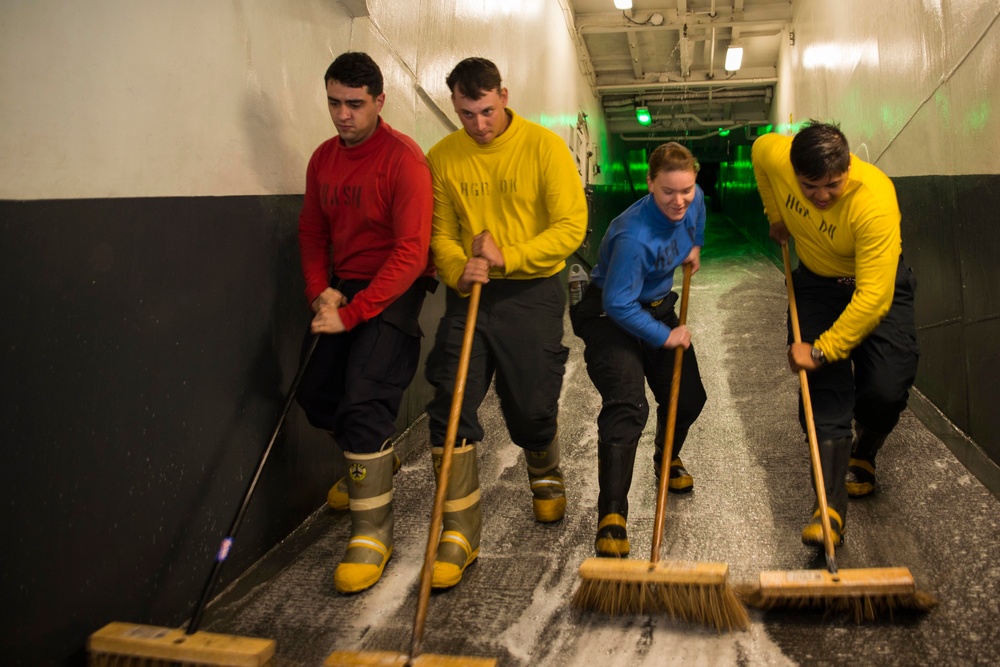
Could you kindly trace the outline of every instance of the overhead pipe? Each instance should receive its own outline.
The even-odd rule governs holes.
[[[627,106],[640,102],[644,104],[653,104],[666,101],[686,101],[700,99],[704,99],[708,96],[706,91],[687,91],[683,92],[672,92],[660,94],[644,93],[639,95],[615,96],[607,99],[607,106]],[[713,94],[716,99],[723,99],[741,97],[770,97],[770,88],[763,88],[756,90],[744,88],[736,90],[728,90],[719,85],[720,90],[715,90]]]
[[[642,136],[634,137],[623,134],[618,135],[623,141],[630,142],[671,141],[686,141],[706,139],[714,136],[718,136],[720,130],[716,130],[698,135],[682,135]],[[729,130],[738,129],[742,127],[759,126],[767,125],[770,121],[751,121],[746,123],[742,123],[728,127],[720,128]]]
[[[663,120],[669,120],[671,121],[688,119],[704,127],[719,127],[721,123],[729,123],[731,127],[739,127],[748,123],[759,122],[747,119],[735,121],[715,120],[705,120],[695,114],[687,113],[671,114],[658,117]]]
[[[786,19],[766,19],[764,20],[732,20],[707,23],[696,22],[687,24],[689,32],[703,28],[715,27],[720,28],[730,28],[737,27],[750,32],[765,30],[769,32],[778,33],[786,29],[791,29],[791,23]],[[580,35],[593,34],[611,34],[624,32],[628,30],[643,31],[673,31],[682,32],[685,24],[637,25],[627,25],[619,23],[611,24],[606,23],[602,24],[581,25],[576,29]]]
[[[694,88],[717,87],[723,86],[727,88],[772,85],[778,82],[778,77],[757,77],[759,78],[736,79],[727,79],[724,84],[712,80],[698,81],[641,83],[631,84],[614,84],[598,85],[596,88],[599,93],[623,91],[657,90],[675,88]]]

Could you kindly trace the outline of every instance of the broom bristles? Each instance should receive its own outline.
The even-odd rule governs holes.
[[[794,590],[770,586],[743,586],[735,588],[735,593],[747,606],[765,611],[778,609],[823,611],[827,614],[846,614],[858,623],[879,621],[887,617],[891,622],[896,612],[927,613],[939,603],[932,594],[916,589],[915,583],[906,591],[901,592],[896,584],[881,584],[875,580],[865,588],[858,585],[862,580],[858,577],[850,588],[846,588],[840,583],[817,584],[808,589]],[[840,575],[869,571],[860,570],[842,570]],[[795,571],[785,574],[794,575]]]
[[[723,575],[719,576],[720,564],[670,563],[654,564],[637,561],[618,561],[610,559],[590,559],[581,566],[581,582],[572,600],[575,607],[610,615],[666,614],[675,619],[715,627],[718,631],[747,630],[749,626],[749,617],[744,606],[725,580],[725,565],[721,564]],[[676,580],[671,581],[669,572],[677,572]],[[703,576],[690,576],[701,568]]]

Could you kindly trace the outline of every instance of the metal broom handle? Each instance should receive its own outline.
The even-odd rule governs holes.
[[[801,369],[798,372],[800,382],[810,455],[821,518],[822,530],[828,570],[833,574],[837,574],[837,569],[824,481],[810,393],[806,371]],[[802,343],[791,271],[788,244],[781,245],[782,249],[790,316],[794,343]]]
[[[682,365],[684,350],[683,346],[677,346],[674,352],[675,357],[669,401],[661,466],[660,483],[658,489],[650,563],[655,564],[659,562],[668,491],[670,460],[672,453],[672,446],[675,434]],[[689,293],[692,270],[690,264],[683,264],[683,283],[679,321],[680,326],[686,324]]]
[[[220,575],[223,566],[230,552],[237,533],[241,524],[262,471],[293,402],[298,387],[322,334],[314,334],[306,354],[290,387],[278,420],[268,443],[260,457],[255,473],[245,493],[240,507],[226,536],[221,543],[212,568],[201,595],[193,610],[191,620],[186,630],[187,635],[194,634],[199,628],[212,591]]]

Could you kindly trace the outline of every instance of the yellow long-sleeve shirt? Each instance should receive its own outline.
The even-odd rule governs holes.
[[[505,268],[491,270],[490,278],[523,279],[547,277],[558,273],[565,265],[565,259],[581,245],[586,233],[588,212],[582,184],[571,154],[562,139],[548,129],[525,120],[508,108],[509,124],[504,132],[487,145],[479,145],[463,128],[445,137],[428,151],[427,158],[433,175],[434,207],[431,247],[438,274],[448,286],[455,287],[471,254],[473,236],[485,230],[490,231],[503,255]]]
[[[845,359],[877,326],[891,307],[898,264],[901,251],[900,214],[894,187],[888,177],[877,168],[852,154],[843,195],[827,210],[822,211],[813,206],[801,191],[790,161],[791,137],[768,133],[754,141],[751,155],[758,188],[770,223],[783,222],[796,243],[796,252],[805,266],[818,275],[829,277],[855,277],[855,290],[850,303],[833,325],[814,342],[830,361]]]

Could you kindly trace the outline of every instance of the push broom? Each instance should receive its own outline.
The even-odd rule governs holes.
[[[579,570],[581,582],[573,598],[573,604],[578,607],[612,615],[620,615],[665,613],[674,618],[715,627],[718,631],[749,628],[749,620],[746,610],[727,582],[728,564],[679,561],[660,561],[660,553],[667,502],[670,456],[674,440],[684,348],[676,347],[655,516],[650,560],[646,562],[611,558],[591,558],[584,561]],[[685,263],[679,323],[685,325],[692,267]]]
[[[763,609],[786,608],[814,608],[852,614],[856,622],[876,620],[886,612],[891,619],[894,610],[927,611],[936,605],[935,597],[917,590],[913,576],[906,567],[841,569],[837,567],[818,443],[806,370],[798,370],[812,469],[819,508],[827,570],[765,571],[759,575],[759,589],[747,590],[743,597],[750,606]],[[798,344],[801,338],[787,243],[782,248],[793,340]]]
[[[90,636],[87,643],[89,666],[94,667],[175,664],[235,667],[256,667],[268,664],[276,649],[275,640],[211,633],[199,631],[204,612],[233,544],[264,466],[290,409],[302,377],[319,341],[319,334],[315,334],[285,399],[284,405],[271,436],[260,458],[254,475],[245,493],[240,507],[218,551],[208,578],[186,629],[175,629],[113,621]]]
[[[467,377],[481,292],[481,283],[473,283],[468,306],[468,311],[451,404],[424,562],[422,568],[418,601],[409,654],[387,651],[335,651],[322,663],[326,667],[495,667],[496,659],[422,653],[423,636],[432,585],[433,566],[435,561],[443,517],[444,506]]]

